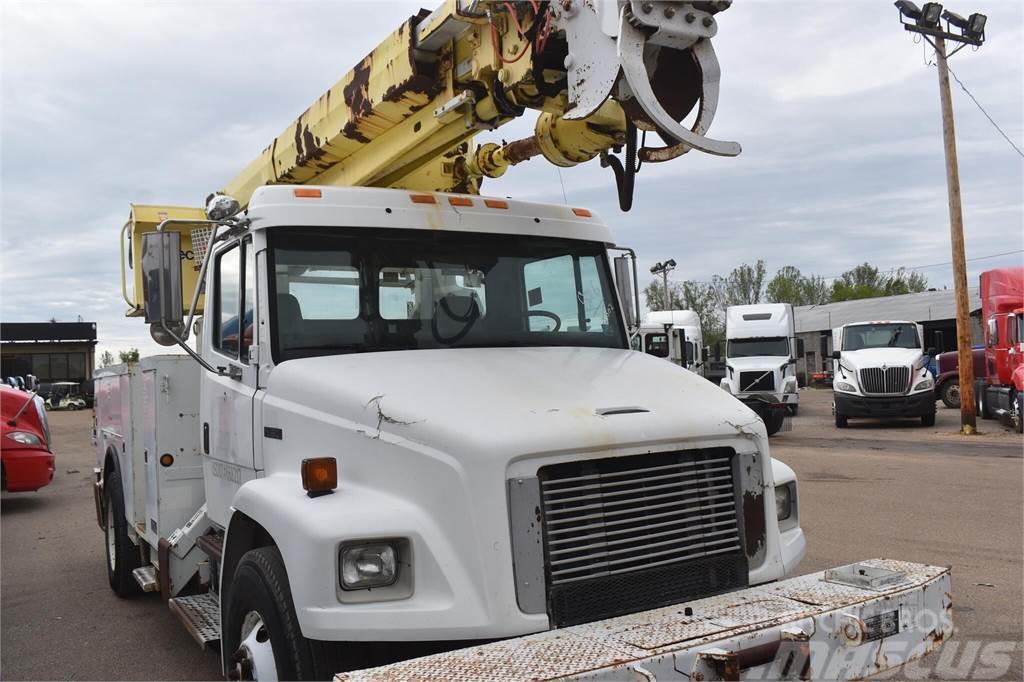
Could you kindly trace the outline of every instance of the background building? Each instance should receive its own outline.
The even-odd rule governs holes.
[[[829,360],[832,350],[832,330],[848,323],[867,321],[896,320],[907,320],[921,323],[924,328],[924,346],[942,352],[956,349],[956,311],[954,293],[952,289],[929,291],[913,294],[853,300],[827,304],[796,307],[794,311],[797,338],[803,340],[803,356],[798,359],[797,374],[805,383],[809,373],[832,369]],[[980,343],[982,338],[979,312],[981,307],[979,287],[968,287],[973,343]]]
[[[40,323],[3,323],[0,327],[0,374],[3,378],[33,374],[42,382],[68,381],[82,383],[92,378],[95,362],[96,324],[91,322],[44,322]]]

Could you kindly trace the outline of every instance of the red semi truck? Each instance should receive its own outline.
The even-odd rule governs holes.
[[[984,419],[998,418],[1021,433],[1024,425],[1024,266],[989,270],[981,274],[980,282],[986,377],[976,380],[977,414]]]

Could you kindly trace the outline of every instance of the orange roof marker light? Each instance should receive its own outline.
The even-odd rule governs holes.
[[[450,205],[455,206],[467,206],[471,207],[474,205],[472,199],[465,197],[449,197],[448,201]]]
[[[320,189],[306,188],[295,188],[293,191],[295,198],[322,198],[322,192]]]
[[[508,209],[509,205],[507,201],[502,200],[498,199],[485,199],[484,202],[486,207],[490,208],[499,209]]]
[[[411,194],[410,198],[413,204],[437,204],[437,200],[433,195],[427,194]]]
[[[590,210],[582,208],[573,208],[572,210],[575,215],[579,217],[588,217],[586,218],[592,217],[592,213]]]

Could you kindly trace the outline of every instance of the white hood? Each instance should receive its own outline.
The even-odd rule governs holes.
[[[912,366],[920,360],[922,353],[921,349],[895,348],[870,348],[852,351],[841,351],[841,362],[847,368],[853,370],[881,367]]]
[[[355,423],[369,436],[388,433],[455,456],[514,458],[523,454],[589,449],[606,449],[640,443],[646,445],[703,437],[736,436],[735,424],[749,425],[752,431],[764,426],[744,405],[703,378],[650,355],[618,349],[547,347],[413,350],[331,356],[288,361],[273,369],[268,382],[268,398],[279,404],[287,401]]]

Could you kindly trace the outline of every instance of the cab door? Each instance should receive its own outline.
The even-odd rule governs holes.
[[[220,374],[206,373],[201,392],[201,450],[203,454],[208,514],[217,523],[226,523],[231,502],[238,487],[256,477],[253,431],[254,397],[257,385],[257,364],[249,361],[257,323],[255,251],[250,236],[224,244],[214,253],[210,268],[210,285],[207,290],[206,318],[204,322],[204,355],[212,365],[224,369]]]

